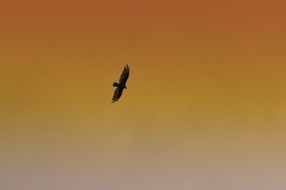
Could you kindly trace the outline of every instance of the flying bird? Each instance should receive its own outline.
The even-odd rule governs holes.
[[[128,65],[125,65],[124,69],[120,77],[119,82],[119,83],[115,82],[114,81],[113,86],[116,87],[112,100],[112,103],[116,102],[117,101],[118,101],[121,96],[124,89],[127,89],[126,84],[130,72],[129,67]]]

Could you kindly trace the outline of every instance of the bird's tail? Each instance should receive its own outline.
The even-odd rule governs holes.
[[[117,87],[119,84],[115,82],[113,84],[114,87]]]

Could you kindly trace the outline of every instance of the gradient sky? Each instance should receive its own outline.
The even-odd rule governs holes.
[[[84,1],[51,0],[46,2],[33,0],[1,0],[0,5],[0,181],[0,189],[7,190],[271,190],[286,190],[286,148],[286,73],[286,4],[284,0],[263,1],[259,0],[237,1],[230,0],[174,1],[134,1],[128,0]],[[112,83],[117,80],[125,64],[129,64],[131,73],[126,90],[118,103],[111,104],[113,90]]]

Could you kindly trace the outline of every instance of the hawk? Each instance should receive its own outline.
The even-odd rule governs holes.
[[[118,101],[121,96],[124,89],[127,89],[126,84],[130,72],[129,67],[128,65],[125,65],[124,69],[120,77],[119,82],[119,83],[115,82],[114,81],[113,86],[116,87],[112,100],[112,103],[116,102],[117,101]]]

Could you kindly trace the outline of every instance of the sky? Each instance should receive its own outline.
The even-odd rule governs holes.
[[[133,1],[129,0],[117,1],[61,0],[39,1],[1,0],[0,8],[0,189],[11,190],[173,190],[284,190],[286,186],[285,178],[286,172],[286,128],[286,72],[286,2],[281,0],[265,1],[258,0],[178,1],[160,0]],[[126,91],[118,102],[111,104],[114,89],[112,83],[118,80],[125,64],[129,65],[131,71]]]

